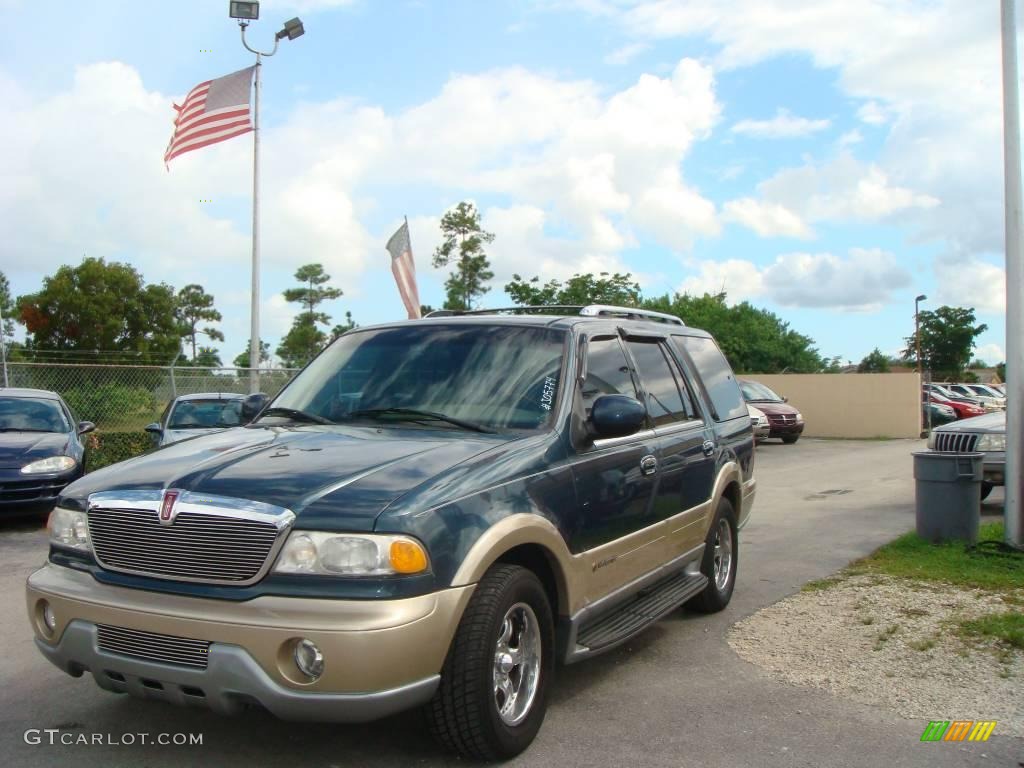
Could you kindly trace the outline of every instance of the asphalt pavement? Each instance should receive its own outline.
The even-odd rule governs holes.
[[[730,608],[712,617],[678,611],[627,645],[594,660],[558,670],[546,723],[534,745],[509,766],[814,766],[1023,766],[1024,741],[995,734],[987,744],[920,743],[926,721],[908,720],[887,709],[844,700],[827,692],[785,685],[735,655],[724,639],[730,624],[798,590],[804,582],[827,575],[913,527],[912,451],[924,447],[921,441],[834,441],[803,439],[793,447],[770,441],[757,448],[758,496],[751,521],[741,534],[738,583]],[[46,662],[34,648],[23,602],[23,580],[46,559],[45,533],[37,524],[0,521],[0,750],[6,766],[276,766],[435,766],[465,764],[435,747],[414,712],[361,726],[283,723],[260,711],[229,717],[111,694],[96,688],[88,674],[73,680]],[[203,743],[177,746],[152,744],[161,734],[198,736]],[[999,514],[1003,496],[998,489],[986,505],[986,512]],[[957,719],[956,712],[935,712],[934,719]]]

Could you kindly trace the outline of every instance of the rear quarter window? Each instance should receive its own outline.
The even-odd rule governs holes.
[[[714,408],[716,421],[724,421],[748,416],[747,407],[730,365],[713,339],[704,337],[673,335],[673,341],[682,356],[690,358],[702,380]]]

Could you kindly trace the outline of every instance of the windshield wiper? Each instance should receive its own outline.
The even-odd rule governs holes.
[[[493,434],[494,430],[472,422],[449,416],[443,413],[398,407],[381,408],[363,409],[353,411],[349,414],[354,417],[369,417],[393,415],[403,417],[411,421],[423,419],[430,419],[445,422],[470,431]]]
[[[260,418],[268,416],[281,416],[289,418],[295,421],[301,421],[318,424],[331,425],[336,423],[321,416],[298,409],[283,407],[271,407],[266,409],[260,414]]]

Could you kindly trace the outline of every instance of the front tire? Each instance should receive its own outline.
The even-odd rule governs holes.
[[[709,580],[705,590],[688,602],[688,606],[702,613],[712,613],[722,611],[729,603],[734,590],[738,563],[738,534],[736,524],[736,516],[731,502],[725,498],[721,498],[716,513],[706,539],[701,571]]]
[[[554,633],[551,607],[545,589],[534,573],[520,566],[497,564],[484,575],[471,598],[457,630],[442,671],[439,688],[425,709],[429,730],[442,746],[467,757],[483,760],[510,759],[528,747],[541,727],[547,707],[547,685],[554,669]]]
[[[798,440],[800,436],[794,435],[790,435],[784,436],[781,439],[784,444],[795,444]]]

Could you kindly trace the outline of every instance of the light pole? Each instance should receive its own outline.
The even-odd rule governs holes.
[[[259,0],[249,2],[230,0],[229,16],[238,20],[243,46],[250,52],[255,54],[253,129],[254,142],[253,177],[252,240],[251,307],[250,342],[250,393],[259,391],[260,335],[259,328],[260,274],[259,270],[260,254],[259,201],[259,118],[262,58],[273,56],[276,52],[281,39],[293,40],[304,34],[303,24],[297,17],[286,22],[281,30],[276,33],[272,49],[266,52],[252,48],[246,41],[246,28],[250,22],[259,18]]]
[[[915,352],[917,363],[917,372],[920,377],[922,371],[921,354],[920,345],[919,316],[919,303],[923,301],[927,300],[927,296],[923,294],[915,297]]]
[[[1024,277],[1022,273],[1022,207],[1020,117],[1017,48],[1016,0],[1002,0],[1001,10],[1003,97],[1005,226],[1007,382],[1005,501],[1005,542],[1012,547],[1024,550],[1024,429],[1024,342],[1021,337],[1024,330]]]

